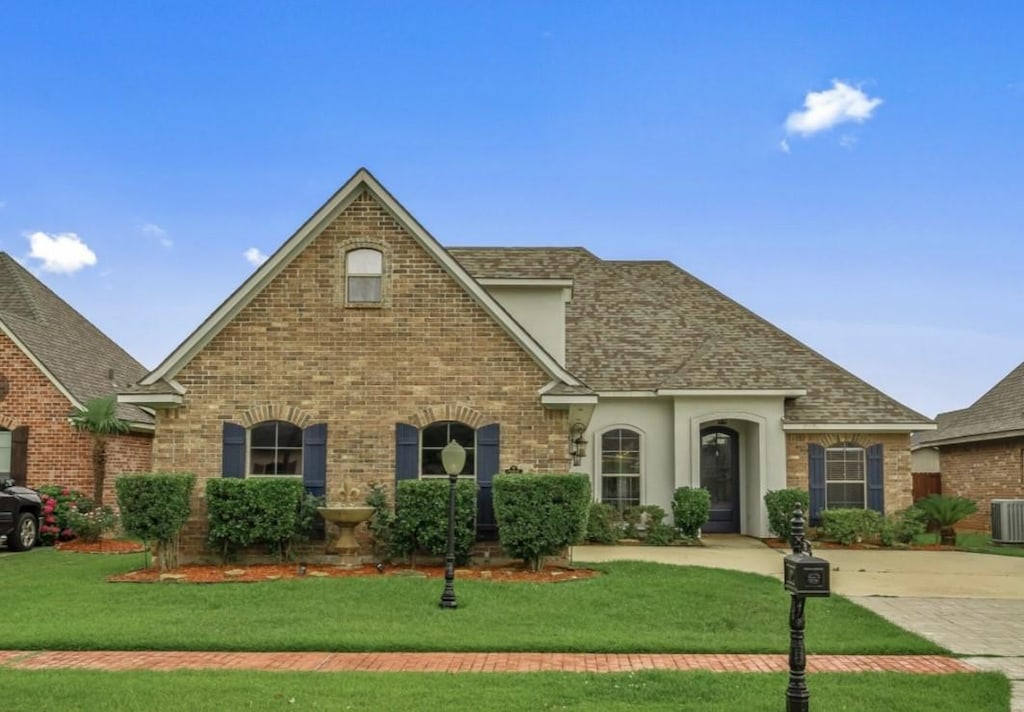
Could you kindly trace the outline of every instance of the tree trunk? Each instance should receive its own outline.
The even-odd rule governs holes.
[[[940,530],[940,545],[956,546],[956,533],[954,527],[942,527]]]
[[[93,437],[92,457],[93,475],[94,484],[93,493],[93,499],[94,503],[97,508],[102,506],[104,497],[105,473],[106,456],[105,447],[105,439],[100,437]]]

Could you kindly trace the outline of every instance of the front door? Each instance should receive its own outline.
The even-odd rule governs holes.
[[[739,437],[737,432],[725,426],[713,426],[701,430],[700,486],[708,490],[711,496],[711,504],[709,521],[703,528],[704,532],[715,533],[740,532]]]

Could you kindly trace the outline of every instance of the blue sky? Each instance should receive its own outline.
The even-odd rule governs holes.
[[[147,366],[154,367],[254,270],[245,251],[270,254],[359,166],[366,166],[445,245],[582,245],[604,258],[670,259],[881,389],[926,414],[967,406],[1024,359],[1024,52],[1019,35],[1024,9],[1019,3],[805,3],[571,2],[549,3],[21,2],[0,8],[0,245]]]

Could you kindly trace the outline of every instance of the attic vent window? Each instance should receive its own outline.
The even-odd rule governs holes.
[[[380,304],[383,300],[383,256],[380,251],[366,248],[350,250],[346,255],[346,295],[348,304]]]

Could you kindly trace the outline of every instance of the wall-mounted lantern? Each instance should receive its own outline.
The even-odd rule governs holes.
[[[578,422],[572,425],[570,429],[569,440],[569,452],[572,459],[573,466],[579,466],[582,460],[586,455],[586,450],[587,442],[583,437],[586,426]]]

